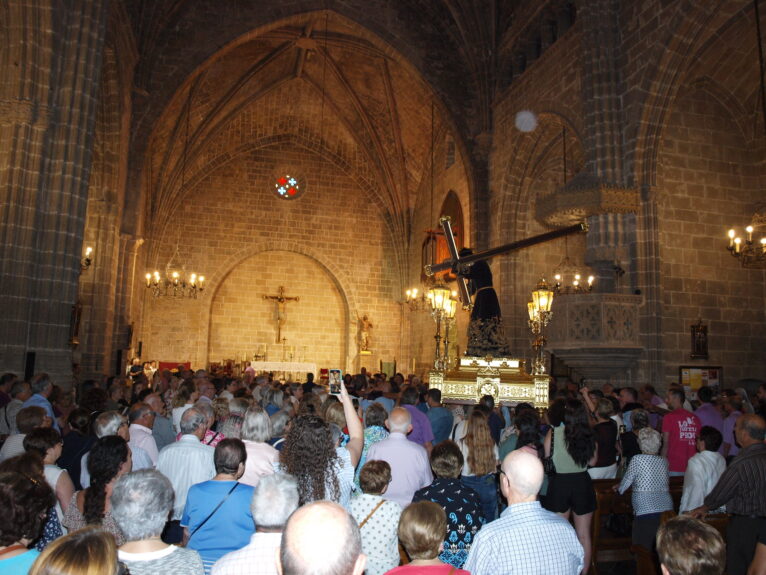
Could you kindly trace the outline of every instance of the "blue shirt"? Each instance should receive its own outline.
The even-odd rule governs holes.
[[[464,567],[473,575],[550,575],[579,575],[583,566],[584,552],[573,527],[566,520],[554,513],[543,509],[538,501],[512,504],[494,521],[483,526],[475,538]]]
[[[252,486],[239,483],[221,506],[189,540],[187,547],[198,551],[206,568],[227,553],[240,549],[248,544],[255,527],[250,505],[254,490]],[[193,485],[189,490],[181,522],[190,533],[208,517],[224,498],[234,485],[234,481],[217,481],[211,480]]]
[[[452,429],[453,421],[452,413],[447,409],[443,407],[431,407],[427,413],[427,416],[431,424],[434,438],[432,443],[435,445],[449,438]]]
[[[40,552],[34,549],[10,558],[0,560],[0,575],[26,575],[36,559],[40,554]]]
[[[22,404],[22,409],[31,406],[36,406],[41,407],[45,410],[47,415],[52,419],[52,427],[61,433],[61,430],[58,423],[51,404],[46,397],[39,394],[34,394]]]

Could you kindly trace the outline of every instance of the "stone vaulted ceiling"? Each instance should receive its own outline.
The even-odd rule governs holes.
[[[187,127],[181,125],[187,105],[191,105],[190,124],[193,137],[186,164],[192,166],[218,129],[239,110],[291,82],[308,96],[292,103],[292,114],[308,118],[319,101],[323,125],[319,130],[326,150],[338,146],[339,131],[351,134],[369,166],[371,186],[395,234],[408,234],[406,213],[414,207],[416,191],[428,169],[431,141],[431,104],[436,106],[435,132],[438,138],[450,133],[462,155],[470,155],[474,136],[487,132],[491,126],[490,93],[495,0],[400,1],[396,0],[335,2],[299,1],[286,4],[280,0],[214,2],[207,0],[126,0],[139,53],[134,83],[131,141],[131,175],[127,209],[140,206],[139,182],[148,183],[149,214],[172,201],[180,164],[177,142]],[[146,151],[164,136],[169,144],[157,159],[158,150]]]

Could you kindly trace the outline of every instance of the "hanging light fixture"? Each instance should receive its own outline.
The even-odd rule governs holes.
[[[565,236],[565,256],[554,270],[553,275],[554,280],[553,289],[557,295],[564,295],[578,293],[586,293],[591,291],[595,278],[592,274],[583,274],[579,268],[570,260],[568,252],[568,238]],[[563,186],[565,187],[567,183],[567,157],[566,134],[566,126],[562,126]]]
[[[594,275],[589,275],[584,278],[577,266],[570,260],[568,253],[568,241],[565,237],[565,256],[554,270],[553,275],[554,281],[553,290],[558,295],[564,295],[578,293],[586,293],[591,291],[594,283]]]
[[[749,225],[745,227],[743,236],[739,234],[734,227],[728,231],[728,249],[731,255],[739,260],[742,267],[751,269],[766,268],[766,205],[760,203],[756,208]],[[759,7],[759,0],[754,0],[754,8],[756,24],[756,38],[758,47],[759,69],[759,81],[761,106],[764,134],[766,139],[766,87],[764,83],[764,56]]]
[[[535,353],[532,368],[532,375],[540,375],[545,374],[546,370],[544,352],[544,348],[547,342],[545,335],[545,328],[548,324],[552,316],[551,308],[554,296],[554,291],[550,289],[544,278],[542,278],[532,292],[532,301],[528,302],[528,313],[529,317],[528,324],[533,336],[533,342],[532,347]]]
[[[190,298],[195,300],[200,293],[204,291],[205,276],[192,272],[187,274],[186,267],[181,261],[178,244],[176,244],[174,253],[166,265],[164,277],[157,268],[152,272],[146,272],[145,277],[146,288],[150,290],[154,297]],[[181,171],[181,191],[185,189],[188,148],[191,99],[192,94],[190,90],[187,106],[185,134]]]
[[[145,277],[147,289],[150,289],[153,296],[158,297],[190,298],[195,299],[205,290],[205,276],[192,272],[187,274],[185,266],[179,266],[176,262],[180,261],[178,246],[176,246],[175,252],[166,265],[164,277],[157,269],[152,273],[146,273]]]

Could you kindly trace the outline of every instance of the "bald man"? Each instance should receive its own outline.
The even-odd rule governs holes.
[[[376,460],[382,460],[388,462],[391,468],[392,480],[383,496],[385,499],[396,502],[403,508],[411,502],[415,491],[431,484],[433,478],[430,466],[428,452],[424,447],[407,439],[407,434],[411,432],[412,426],[411,414],[407,409],[399,407],[392,410],[390,415],[385,423],[390,432],[389,438],[372,444],[368,452],[367,461]]]
[[[366,557],[361,551],[361,535],[358,525],[344,508],[334,502],[320,501],[305,505],[294,512],[287,521],[283,534],[277,562],[277,571],[283,575],[363,575],[366,564]]]
[[[733,514],[727,528],[727,574],[737,575],[746,573],[755,553],[756,546],[759,541],[766,541],[766,481],[766,421],[758,415],[747,414],[739,417],[735,425],[735,438],[741,449],[721,476],[717,484],[704,501],[704,505],[690,512],[692,516],[702,519],[709,509],[716,509],[725,503],[727,512]]]
[[[521,450],[516,450],[507,455],[503,461],[500,477],[501,490],[508,503],[508,508],[494,521],[484,526],[478,533],[470,550],[464,569],[475,575],[518,574],[532,574],[555,573],[559,575],[578,575],[583,568],[584,552],[573,527],[563,518],[542,508],[536,498],[544,478],[542,463],[537,456]]]

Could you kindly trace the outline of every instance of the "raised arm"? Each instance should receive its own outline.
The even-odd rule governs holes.
[[[340,385],[340,397],[350,438],[346,446],[353,466],[356,467],[360,459],[364,443],[364,433],[362,424],[354,408],[353,403],[346,389],[345,385],[341,380]]]

